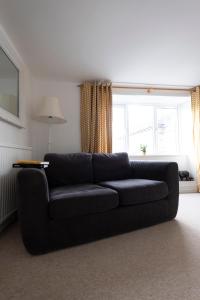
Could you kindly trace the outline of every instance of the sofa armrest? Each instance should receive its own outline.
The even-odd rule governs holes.
[[[17,176],[18,196],[18,211],[20,223],[21,230],[24,243],[29,252],[33,253],[37,253],[41,250],[45,249],[47,241],[48,223],[48,212],[49,192],[47,179],[44,170],[32,168],[28,168],[20,171]]]
[[[135,178],[148,179],[157,180],[161,180],[167,183],[169,192],[168,196],[169,206],[169,219],[171,219],[175,217],[177,213],[178,206],[179,190],[178,166],[176,162],[170,162],[148,161],[131,161],[130,164],[132,172],[132,177]]]
[[[151,179],[154,180],[161,180],[166,182],[168,186],[170,192],[177,191],[178,183],[179,183],[178,174],[178,166],[176,162],[169,162],[149,161],[131,161],[130,163],[132,171],[132,174],[133,178]]]

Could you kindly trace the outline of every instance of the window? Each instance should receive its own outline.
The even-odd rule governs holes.
[[[180,146],[181,140],[181,124],[183,121],[181,118],[181,111],[190,100],[189,96],[178,96],[132,95],[113,94],[113,152],[118,152],[125,151],[129,153],[129,155],[141,155],[141,145],[146,145],[147,153],[151,155],[158,154],[160,155],[177,154],[181,152]]]

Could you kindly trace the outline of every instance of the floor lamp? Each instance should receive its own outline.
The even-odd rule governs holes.
[[[37,116],[37,120],[42,121],[40,122],[48,123],[49,127],[48,147],[48,152],[51,152],[52,136],[51,128],[52,124],[62,124],[67,122],[64,117],[61,110],[59,99],[55,97],[44,97],[39,111],[38,112]]]

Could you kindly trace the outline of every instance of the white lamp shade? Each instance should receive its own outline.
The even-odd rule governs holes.
[[[48,123],[57,124],[65,123],[66,121],[62,113],[60,105],[59,99],[55,97],[44,97],[43,100],[41,107],[37,115],[37,119],[40,121]]]

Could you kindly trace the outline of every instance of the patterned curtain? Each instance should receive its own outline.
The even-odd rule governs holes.
[[[80,115],[81,137],[81,147],[83,152],[98,153],[102,152],[107,153],[112,152],[112,86],[111,82],[84,82],[81,86],[81,108]]]
[[[198,190],[200,193],[200,87],[196,87],[195,91],[192,91],[192,96],[191,101],[192,107],[193,125],[193,138],[196,157],[196,161],[197,177]]]

